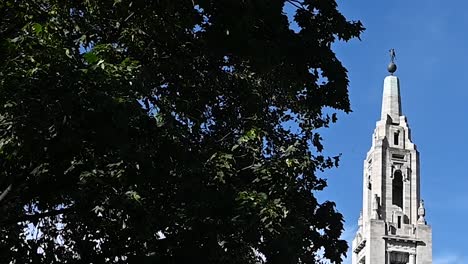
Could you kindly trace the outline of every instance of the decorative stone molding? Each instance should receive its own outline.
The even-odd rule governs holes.
[[[365,240],[361,240],[357,246],[353,251],[354,253],[359,254],[361,251],[365,246],[367,241],[364,239]]]
[[[405,170],[406,172],[404,176],[405,181],[409,181],[410,179],[411,172],[411,168],[410,168],[406,166],[405,165]]]
[[[394,173],[399,170],[400,171],[401,171],[404,182],[406,182],[410,180],[411,170],[407,164],[407,162],[403,163],[399,162],[392,162],[391,169],[392,167],[391,172],[390,179],[393,179],[394,177]]]
[[[392,241],[391,241],[390,240],[387,246],[387,251],[390,252],[402,252],[412,254],[416,254],[416,244],[413,242]]]

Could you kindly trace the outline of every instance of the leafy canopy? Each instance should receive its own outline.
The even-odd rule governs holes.
[[[361,22],[350,22],[338,11],[335,0],[117,0],[113,1],[5,0],[0,2],[0,254],[0,263],[225,263],[316,263],[324,259],[339,264],[348,246],[339,238],[343,229],[343,216],[335,210],[334,202],[319,203],[313,194],[327,185],[316,173],[337,165],[338,157],[325,157],[318,129],[337,119],[322,112],[325,107],[349,112],[346,71],[331,49],[332,42],[358,37],[363,30]],[[284,10],[285,4],[293,7],[298,30],[293,32]],[[288,129],[287,123],[297,123],[298,129]]]

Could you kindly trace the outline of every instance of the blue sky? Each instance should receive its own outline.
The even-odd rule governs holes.
[[[465,154],[468,147],[468,29],[468,1],[412,0],[377,1],[373,0],[342,0],[338,2],[340,11],[349,19],[361,20],[366,28],[361,40],[335,44],[334,50],[349,71],[350,85],[350,97],[353,111],[350,115],[340,114],[338,122],[329,129],[322,131],[326,153],[330,155],[342,153],[341,166],[326,173],[329,184],[329,188],[318,196],[322,199],[334,200],[346,219],[344,238],[350,239],[354,236],[362,200],[362,163],[371,144],[371,136],[380,113],[383,79],[387,75],[386,68],[389,61],[388,49],[396,48],[398,69],[395,75],[400,78],[403,114],[407,117],[412,133],[412,139],[420,151],[421,164],[421,195],[425,201],[428,223],[433,227],[433,252],[434,264],[468,264],[468,245],[463,239],[468,233],[468,176],[465,166],[468,166],[468,160]]]

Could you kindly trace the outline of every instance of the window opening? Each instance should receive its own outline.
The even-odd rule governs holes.
[[[399,169],[394,173],[394,177],[392,183],[392,204],[393,204],[401,208],[403,208],[403,180],[402,173]]]
[[[405,264],[409,263],[409,253],[403,252],[389,252],[390,256],[390,264]]]
[[[394,145],[399,145],[399,132],[398,131],[394,133]]]

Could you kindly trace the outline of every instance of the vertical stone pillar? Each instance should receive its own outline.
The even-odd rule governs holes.
[[[369,227],[367,235],[368,239],[366,245],[366,259],[365,264],[383,264],[386,257],[386,240],[382,238],[385,234],[385,222],[382,220],[376,220],[372,219],[369,223]]]
[[[416,264],[416,257],[415,253],[410,253],[409,256],[409,264]]]

